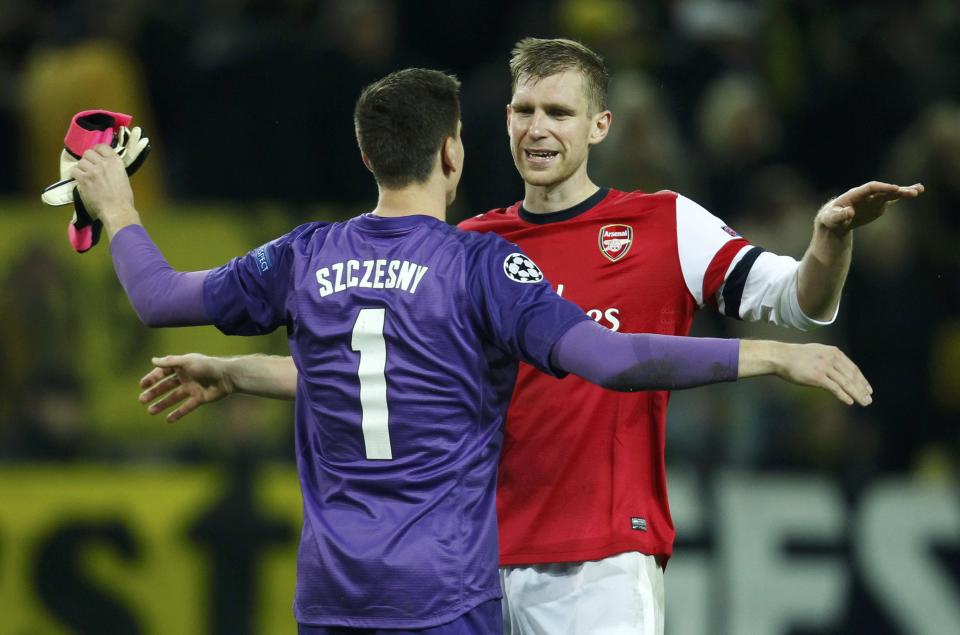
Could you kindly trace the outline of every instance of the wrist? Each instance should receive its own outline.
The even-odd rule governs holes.
[[[788,353],[788,344],[776,341],[758,340],[741,340],[740,345],[738,374],[739,378],[767,375],[780,375],[784,368],[784,360]]]
[[[108,208],[109,211],[104,210],[98,215],[108,233],[108,237],[112,240],[113,236],[122,229],[130,225],[137,225],[141,224],[140,218],[138,212],[132,205],[126,204],[123,204]]]
[[[852,239],[852,227],[842,223],[828,223],[826,220],[826,214],[822,211],[815,216],[814,222],[813,235],[814,240],[819,240],[841,244]]]
[[[784,342],[774,341],[768,341],[767,343],[769,374],[778,376],[782,376],[786,367],[786,361],[790,355],[790,350],[793,345]]]
[[[239,390],[242,391],[242,375],[245,365],[236,358],[219,358],[220,368],[219,372],[220,378],[220,384],[227,395],[233,394]]]

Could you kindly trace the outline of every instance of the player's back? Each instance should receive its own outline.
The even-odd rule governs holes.
[[[494,472],[501,442],[502,419],[517,365],[483,341],[470,296],[467,250],[459,231],[425,215],[388,219],[367,215],[333,226],[307,243],[295,271],[297,321],[291,336],[291,348],[299,368],[297,454],[304,491],[305,524],[299,564],[310,572],[300,580],[297,597],[298,618],[305,622],[341,613],[351,625],[399,625],[458,612],[465,601],[477,602],[498,596],[498,582],[484,562],[496,557],[495,524],[487,514],[492,505]],[[333,589],[354,595],[347,598],[330,595]],[[325,567],[311,566],[318,557]]]

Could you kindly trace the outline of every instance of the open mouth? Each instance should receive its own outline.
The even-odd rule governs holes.
[[[538,164],[544,164],[550,162],[560,153],[556,151],[542,150],[530,150],[528,149],[524,151],[526,157],[531,163]]]

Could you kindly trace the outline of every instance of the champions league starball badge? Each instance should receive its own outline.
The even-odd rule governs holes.
[[[599,232],[598,244],[601,252],[608,260],[615,262],[623,258],[629,250],[633,241],[633,227],[622,224],[610,224],[602,227]]]
[[[543,274],[537,265],[528,257],[521,253],[513,253],[505,259],[503,265],[506,276],[513,281],[521,283],[535,283],[543,280]]]

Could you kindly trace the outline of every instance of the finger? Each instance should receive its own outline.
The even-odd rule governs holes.
[[[836,375],[832,377],[845,388],[847,393],[851,395],[862,405],[869,405],[872,401],[873,388],[859,370],[855,367],[851,370],[847,370],[839,368],[835,369]]]
[[[857,198],[864,198],[875,194],[895,192],[899,189],[898,185],[876,181],[872,181],[847,191],[847,196],[854,196]]]
[[[169,356],[157,357],[152,357],[151,362],[156,366],[162,368],[172,368],[182,366],[184,365],[186,360],[184,356],[180,355],[167,355]]]
[[[93,165],[88,161],[81,159],[78,163],[74,165],[71,171],[70,176],[75,179],[79,176],[84,176],[89,173]]]
[[[924,186],[919,183],[913,185],[904,187],[900,187],[897,193],[899,198],[917,198],[924,190]]]
[[[894,202],[904,198],[915,198],[921,194],[924,189],[920,183],[909,186],[901,186],[883,183],[875,183],[873,187],[868,194],[862,196],[864,200],[879,200],[887,202]]]
[[[846,392],[841,386],[828,375],[822,378],[821,387],[829,391],[839,400],[848,405],[854,405],[854,398]]]
[[[103,157],[97,150],[98,146],[91,147],[82,153],[81,157],[81,162],[86,161],[91,166],[101,164]]]
[[[148,403],[160,396],[169,392],[182,384],[179,376],[172,374],[162,380],[152,387],[142,392],[139,397],[139,401],[144,404]]]
[[[851,383],[861,387],[864,394],[873,395],[873,389],[871,385],[857,365],[843,354],[838,362],[838,366]]]
[[[97,144],[90,150],[88,152],[92,151],[104,158],[109,158],[116,155],[116,151],[110,146],[106,144]]]
[[[852,223],[855,216],[855,209],[851,206],[836,206],[825,214],[823,220],[824,224],[830,227],[837,227]]]
[[[200,404],[196,398],[191,397],[168,415],[166,419],[168,423],[174,423],[182,418],[197,408]]]
[[[899,186],[891,184],[875,181],[873,181],[851,189],[836,199],[836,204],[845,206],[865,202],[875,195],[886,192],[896,192]]]
[[[828,377],[849,400],[844,399],[845,404],[852,405],[854,401],[862,406],[868,405],[872,400],[864,387],[854,380],[843,375],[838,368],[830,368],[827,373]]]
[[[154,368],[139,380],[139,387],[143,389],[148,388],[170,374],[174,372],[174,370],[162,368]]]
[[[191,396],[184,386],[179,386],[162,396],[159,400],[152,404],[148,408],[148,413],[152,415],[160,412],[178,404]]]
[[[895,184],[877,181],[872,181],[864,185],[866,186],[867,193],[873,193],[871,194],[895,192],[901,187]]]
[[[895,191],[878,193],[870,197],[870,201],[881,201],[888,204],[892,204],[905,198],[914,198],[920,194],[911,188],[899,188]]]
[[[842,389],[855,399],[861,405],[866,406],[872,402],[872,388],[858,367],[839,349],[834,349],[834,355],[831,364],[828,368],[827,374],[840,385]]]

